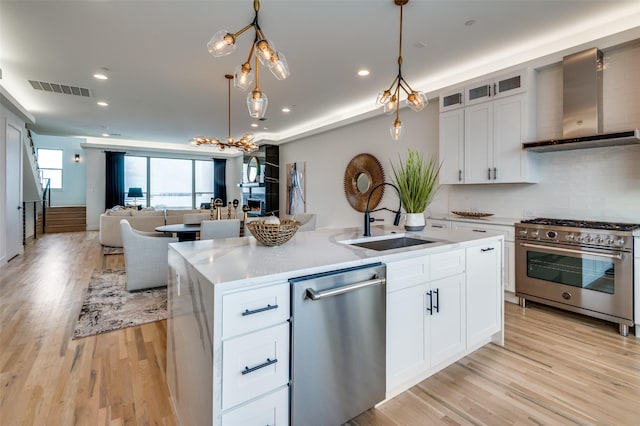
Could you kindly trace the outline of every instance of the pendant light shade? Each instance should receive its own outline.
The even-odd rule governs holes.
[[[398,141],[402,138],[403,134],[403,127],[402,122],[398,119],[396,119],[393,124],[390,128],[390,133],[393,140]]]
[[[259,119],[265,116],[268,103],[268,99],[266,95],[257,88],[249,93],[247,97],[247,104],[249,111],[249,115],[253,118]]]
[[[376,101],[376,107],[383,107],[383,111],[387,114],[396,113],[396,118],[390,129],[393,140],[400,140],[402,136],[403,126],[399,119],[400,95],[401,89],[407,96],[407,105],[414,111],[419,112],[427,105],[428,101],[426,96],[423,92],[413,90],[402,76],[402,39],[403,17],[403,7],[410,0],[394,0],[394,3],[400,7],[400,28],[398,66],[398,73],[388,89],[379,92]]]
[[[248,62],[237,66],[235,70],[234,77],[234,87],[235,87],[243,91],[245,91],[250,87],[254,80],[255,75]]]
[[[258,14],[260,7],[260,0],[252,0],[255,14],[253,21],[239,31],[233,34],[223,30],[216,32],[207,45],[209,52],[215,57],[225,56],[233,52],[236,47],[236,41],[239,36],[250,28],[254,28],[254,39],[246,62],[236,67],[234,71],[234,87],[244,91],[248,89],[255,79],[255,89],[247,95],[247,100],[250,116],[254,118],[262,118],[266,115],[267,97],[259,88],[258,60],[262,66],[266,66],[279,81],[285,79],[290,76],[289,67],[284,54],[277,51],[272,41],[267,40],[258,23]],[[255,66],[252,71],[251,65],[253,56],[255,56]]]
[[[220,57],[225,56],[234,52],[236,47],[235,41],[235,37],[226,30],[221,30],[216,32],[207,45],[208,51],[215,57]]]

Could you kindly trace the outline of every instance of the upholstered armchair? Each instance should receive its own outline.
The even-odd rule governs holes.
[[[168,243],[177,242],[177,238],[158,236],[158,234],[149,233],[133,229],[126,219],[122,219],[120,223],[124,252],[127,281],[127,290],[131,291],[163,286],[167,286],[168,262]]]
[[[235,237],[239,237],[240,233],[240,220],[234,219],[228,220],[202,220],[200,228],[200,240]]]

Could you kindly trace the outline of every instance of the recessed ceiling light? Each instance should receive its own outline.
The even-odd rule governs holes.
[[[263,130],[267,130],[270,128],[266,127],[263,127]]]
[[[99,80],[107,80],[108,78],[108,76],[104,74],[100,73],[97,73],[93,75],[93,77]]]
[[[97,105],[105,107],[109,105],[108,103],[103,101],[99,101],[98,103],[97,101]]]
[[[111,136],[107,133],[102,133],[102,137],[108,137]]]
[[[358,76],[368,76],[370,73],[370,71],[366,69],[362,69],[357,72]]]
[[[291,109],[287,107],[283,107],[281,111],[284,113],[287,113],[291,111]]]
[[[254,128],[257,128],[258,126],[258,124],[256,123],[251,123],[250,126]]]

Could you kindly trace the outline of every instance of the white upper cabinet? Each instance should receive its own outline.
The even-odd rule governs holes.
[[[465,103],[464,101],[465,97],[465,87],[459,87],[457,88],[453,88],[440,94],[440,112],[443,112],[451,110],[458,109],[464,107]]]
[[[449,106],[445,109],[444,99],[452,93],[458,93],[459,89],[452,89],[441,94],[439,152],[442,165],[440,176],[440,184],[516,183],[536,182],[536,175],[529,152],[523,151],[521,145],[523,141],[533,139],[535,125],[532,88],[533,79],[529,71],[523,70],[465,86],[464,106],[456,109]]]
[[[527,91],[527,87],[529,83],[530,76],[526,70],[515,71],[515,72],[493,78],[489,78],[466,86],[464,104],[467,106],[500,98],[505,96],[509,96]]]

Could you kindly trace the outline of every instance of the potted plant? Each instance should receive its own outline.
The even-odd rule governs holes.
[[[399,162],[397,166],[391,165],[393,173],[393,182],[398,188],[403,206],[407,214],[405,224],[405,229],[409,231],[419,231],[425,228],[424,212],[426,208],[432,201],[438,189],[437,181],[441,165],[433,158],[426,159],[417,151],[413,151],[409,149],[407,158],[405,162],[399,157]]]

